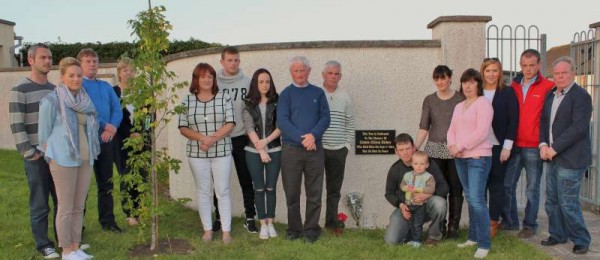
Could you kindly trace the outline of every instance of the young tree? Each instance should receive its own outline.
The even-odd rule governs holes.
[[[125,143],[125,147],[130,150],[127,164],[132,173],[124,176],[122,181],[137,188],[141,194],[139,198],[139,208],[133,209],[142,221],[142,233],[150,219],[151,227],[151,243],[150,250],[155,250],[159,237],[159,217],[162,212],[159,203],[159,180],[161,176],[167,176],[170,170],[177,172],[181,161],[170,157],[166,147],[157,147],[157,139],[172,118],[184,108],[176,105],[178,101],[177,90],[188,84],[184,82],[168,84],[176,79],[175,73],[167,70],[166,63],[160,54],[169,48],[168,36],[173,27],[166,19],[164,13],[167,9],[162,5],[140,12],[135,19],[128,22],[133,31],[132,35],[136,36],[136,49],[133,54],[135,58],[133,66],[137,75],[131,80],[130,87],[125,89],[123,96],[124,103],[133,105],[135,109],[133,114],[134,122],[134,128],[132,132],[139,133],[128,138]],[[130,200],[129,207],[133,205]]]

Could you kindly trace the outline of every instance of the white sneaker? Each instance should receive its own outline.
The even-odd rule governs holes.
[[[268,227],[268,233],[271,238],[274,238],[278,236],[275,228],[273,224],[270,224],[266,227]]]
[[[478,248],[475,253],[474,258],[479,259],[481,259],[486,258],[489,252],[489,249],[484,249]]]
[[[80,243],[80,247],[79,249],[83,250],[87,250],[92,247],[89,245],[91,244],[83,243],[81,245]]]
[[[62,259],[65,260],[87,260],[87,259],[78,254],[77,251],[71,251],[70,253],[66,254],[63,253],[62,255]]]
[[[79,249],[76,251],[75,252],[86,259],[91,259],[95,257],[92,255],[90,255],[84,252],[83,250]]]
[[[471,240],[467,240],[467,241],[463,243],[457,244],[457,247],[462,248],[464,248],[474,246],[478,245],[477,244],[477,242]]]
[[[262,225],[260,229],[260,231],[259,238],[262,239],[267,239],[269,238],[269,234],[268,227],[266,225]]]

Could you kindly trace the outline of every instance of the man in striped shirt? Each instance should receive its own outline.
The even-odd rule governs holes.
[[[339,201],[341,196],[340,192],[344,177],[346,159],[348,152],[355,140],[355,129],[351,98],[345,90],[339,88],[339,83],[342,77],[341,64],[334,59],[325,63],[324,71],[322,71],[323,83],[323,88],[326,95],[330,111],[330,122],[329,126],[325,132],[322,139],[324,150],[325,159],[324,163],[325,167],[326,190],[327,190],[326,203],[325,228],[332,229],[339,226],[337,218]]]
[[[37,250],[43,254],[45,259],[60,258],[59,254],[56,252],[54,243],[48,238],[48,215],[51,210],[48,202],[50,194],[54,204],[54,215],[56,219],[57,199],[53,182],[48,165],[44,159],[42,152],[37,149],[38,141],[38,121],[39,101],[55,89],[55,85],[48,82],[47,74],[50,72],[52,64],[52,54],[46,45],[37,44],[30,47],[28,51],[28,61],[31,67],[31,74],[10,90],[9,113],[10,125],[17,149],[24,156],[25,171],[30,191],[29,196],[30,223]]]

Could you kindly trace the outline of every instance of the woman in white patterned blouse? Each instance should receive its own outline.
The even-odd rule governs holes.
[[[203,241],[208,242],[212,240],[212,191],[213,184],[218,203],[221,216],[223,234],[222,239],[225,244],[231,243],[231,210],[230,175],[232,158],[231,153],[231,140],[229,136],[235,125],[232,103],[229,95],[219,90],[216,79],[216,73],[213,67],[205,63],[199,63],[193,71],[189,95],[184,99],[183,104],[186,108],[185,112],[179,116],[179,132],[188,139],[186,150],[190,167],[193,174],[197,192],[197,200],[199,213],[204,230]]]

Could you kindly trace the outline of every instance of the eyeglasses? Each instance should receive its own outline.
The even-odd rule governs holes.
[[[492,61],[496,61],[500,62],[499,58],[494,57],[492,58],[485,58],[484,57],[483,62],[486,62],[492,60]]]

